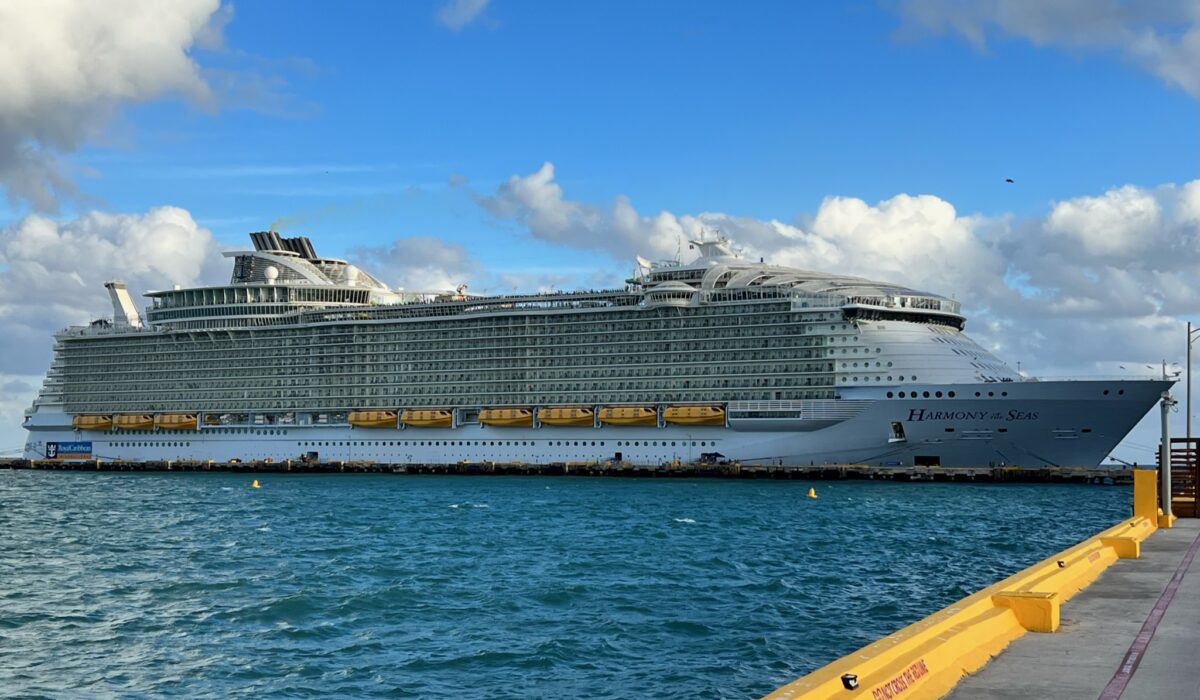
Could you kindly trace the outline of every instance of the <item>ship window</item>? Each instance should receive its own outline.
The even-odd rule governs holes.
[[[945,432],[950,433],[951,433],[955,432],[955,428],[951,427],[947,427],[946,429],[945,427]]]
[[[981,395],[981,393],[977,391],[976,390],[975,395],[976,397],[980,397]]]
[[[952,390],[948,392],[948,396],[951,398],[954,398],[956,394],[954,394],[956,393]]]
[[[936,391],[935,393],[935,397],[937,398],[941,398],[943,395],[941,391]]]
[[[888,393],[887,391],[887,398],[889,398],[889,399],[894,397],[894,393],[889,391]]]
[[[1001,395],[1005,397],[1009,394],[1008,393],[1007,391],[1003,391],[1002,393],[1001,391]]]
[[[1123,389],[1119,390],[1118,391],[1118,395],[1122,395],[1125,393]]]
[[[989,391],[988,394],[989,397],[994,397],[994,392]]]
[[[1008,432],[1008,429],[1006,428],[998,428],[997,431],[1000,432]]]
[[[1088,433],[1092,432],[1092,429],[1091,428],[1084,428],[1080,431],[1084,433]]]

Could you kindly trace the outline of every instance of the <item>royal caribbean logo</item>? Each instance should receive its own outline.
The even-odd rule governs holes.
[[[45,457],[48,459],[90,459],[92,456],[92,442],[88,441],[82,442],[47,442],[45,449]]]

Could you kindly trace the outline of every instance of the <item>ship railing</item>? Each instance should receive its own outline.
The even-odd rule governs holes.
[[[1169,374],[1165,379],[1161,373],[1131,373],[1115,375],[1095,375],[1021,376],[1020,382],[1062,382],[1103,381],[1124,381],[1133,382],[1162,381],[1166,380],[1175,381],[1179,378]]]

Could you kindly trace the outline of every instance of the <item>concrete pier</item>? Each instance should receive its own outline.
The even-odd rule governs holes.
[[[1200,557],[1194,554],[1200,547],[1200,519],[1179,519],[1172,529],[1160,529],[1142,543],[1141,558],[1116,561],[1099,579],[1061,608],[1061,627],[1056,634],[1024,634],[978,672],[963,679],[947,697],[956,700],[1013,700],[1031,698],[1055,698],[1059,700],[1145,700],[1167,698],[1200,698]],[[1187,562],[1189,551],[1196,557]]]
[[[134,462],[120,461],[0,459],[0,469],[72,471],[202,471],[252,473],[361,473],[394,474],[588,476],[619,477],[660,477],[801,480],[872,480],[934,482],[1031,483],[1061,483],[1131,485],[1134,473],[1128,468],[1046,467],[877,467],[865,465],[744,465],[736,463],[710,463],[698,462],[652,465],[610,461],[533,464],[518,462],[465,462],[459,463],[393,464],[367,461],[317,462],[299,460],[235,462],[161,461]]]

